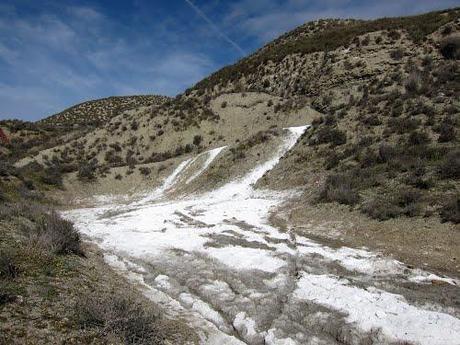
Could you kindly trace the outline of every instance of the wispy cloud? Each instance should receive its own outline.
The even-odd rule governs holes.
[[[78,102],[114,95],[143,94],[163,94],[173,96],[196,83],[218,67],[213,60],[212,55],[207,56],[185,41],[191,37],[178,34],[170,20],[167,25],[170,31],[161,30],[161,20],[148,31],[139,32],[123,25],[94,8],[73,6],[61,8],[57,13],[51,9],[29,16],[21,16],[10,7],[7,15],[0,14],[0,105],[0,119],[19,116],[24,119],[33,120],[59,111]]]
[[[319,1],[311,0],[238,0],[230,4],[228,14],[224,19],[226,27],[235,28],[235,34],[246,37],[251,37],[258,40],[260,44],[268,41],[306,22],[321,18],[354,18],[367,19],[388,16],[394,16],[411,15],[439,9],[459,6],[458,0],[388,0],[384,1],[372,0],[323,0]]]
[[[241,55],[241,56],[245,56],[246,52],[233,40],[218,27],[202,10],[189,0],[184,0],[211,28],[223,39],[236,49]]]

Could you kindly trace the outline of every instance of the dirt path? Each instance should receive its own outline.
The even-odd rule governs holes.
[[[273,157],[251,171],[245,176],[209,193],[182,197],[168,198],[175,182],[167,179],[168,187],[152,192],[152,197],[126,205],[112,205],[70,211],[64,214],[106,251],[106,260],[121,273],[144,286],[144,293],[153,300],[163,305],[170,315],[187,321],[199,334],[203,344],[384,344],[403,343],[456,345],[460,336],[459,282],[449,277],[441,277],[365,250],[327,245],[295,234],[288,224],[283,230],[272,226],[268,220],[270,212],[291,195],[253,190],[252,186],[266,172],[274,167],[287,150],[293,146],[305,128],[292,128],[287,132],[285,141]],[[176,170],[174,179],[188,169],[186,163]],[[430,284],[434,280],[440,284]]]

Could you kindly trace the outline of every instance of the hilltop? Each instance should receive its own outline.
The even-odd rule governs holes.
[[[158,104],[162,104],[169,99],[169,97],[152,95],[135,95],[133,96],[115,96],[84,102],[71,107],[63,111],[45,118],[38,122],[43,124],[63,127],[88,126],[99,126],[124,111],[141,107],[147,107]]]

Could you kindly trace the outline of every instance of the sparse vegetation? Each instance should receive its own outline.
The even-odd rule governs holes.
[[[98,296],[86,296],[76,303],[75,307],[77,320],[81,327],[90,330],[96,327],[100,333],[106,336],[113,336],[117,337],[125,344],[139,345],[144,344],[163,344],[163,338],[158,323],[158,313],[141,304],[132,297],[117,294],[113,295],[109,295],[102,299]]]

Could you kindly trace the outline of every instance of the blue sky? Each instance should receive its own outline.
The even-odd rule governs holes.
[[[344,17],[369,18],[414,14],[436,9],[460,6],[460,0],[239,0],[232,1],[214,0],[123,0],[74,1],[66,0],[0,0],[0,119],[15,117],[27,120],[36,120],[83,101],[115,95],[152,94],[176,95],[219,68],[236,61],[245,54],[252,52],[273,38],[309,20],[328,17]]]

